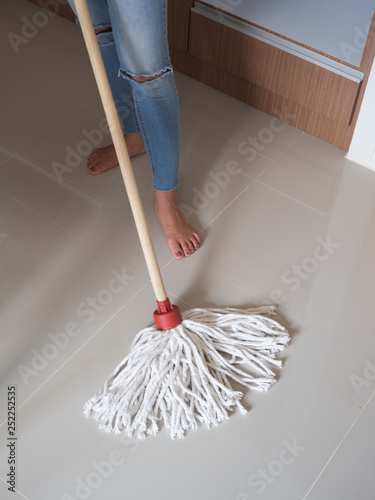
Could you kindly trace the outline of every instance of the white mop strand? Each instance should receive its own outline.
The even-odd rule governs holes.
[[[136,336],[130,353],[119,365],[101,390],[85,404],[85,414],[93,416],[104,430],[118,433],[125,432],[130,436],[135,433],[141,440],[148,434],[157,434],[161,419],[170,431],[172,438],[183,437],[186,431],[197,427],[198,423],[204,423],[209,427],[227,419],[229,413],[236,405],[243,413],[247,412],[240,403],[242,392],[233,390],[230,379],[246,387],[260,391],[267,390],[275,381],[275,374],[266,364],[282,367],[281,361],[275,359],[275,354],[286,346],[290,340],[288,332],[278,323],[263,314],[272,314],[276,311],[272,305],[246,310],[228,308],[194,309],[183,313],[183,323],[168,331],[157,330],[155,326],[144,329]]]

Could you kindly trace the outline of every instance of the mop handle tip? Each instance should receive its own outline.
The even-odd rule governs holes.
[[[154,311],[154,318],[155,324],[157,329],[162,330],[168,330],[172,329],[176,327],[182,323],[182,316],[178,306],[171,304],[168,298],[163,301],[157,301],[157,310]]]

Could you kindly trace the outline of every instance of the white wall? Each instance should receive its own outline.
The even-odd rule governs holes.
[[[368,83],[353,137],[349,150],[347,154],[347,158],[355,162],[375,170],[375,59],[374,61]]]

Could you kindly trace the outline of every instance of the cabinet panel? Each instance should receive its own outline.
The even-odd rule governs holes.
[[[188,46],[189,27],[190,15],[190,10],[195,0],[168,0],[168,36],[170,45],[182,50],[186,51]]]
[[[203,3],[212,8],[221,9],[228,14],[269,31],[291,39],[307,47],[311,47],[320,52],[359,67],[363,53],[365,36],[371,23],[372,14],[374,9],[374,0],[282,0],[244,0],[235,1],[202,0],[198,3]]]
[[[358,83],[348,79],[268,44],[251,37],[208,18],[192,12],[191,16],[189,50],[190,54],[211,64],[240,77],[252,84],[265,89],[325,116],[330,119],[349,124],[359,87]]]

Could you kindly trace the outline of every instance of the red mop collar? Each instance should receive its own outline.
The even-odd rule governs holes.
[[[182,318],[181,313],[178,306],[171,304],[168,298],[164,301],[157,301],[158,308],[154,312],[154,318],[155,324],[157,329],[162,330],[168,330],[172,329],[176,327],[182,323]]]

